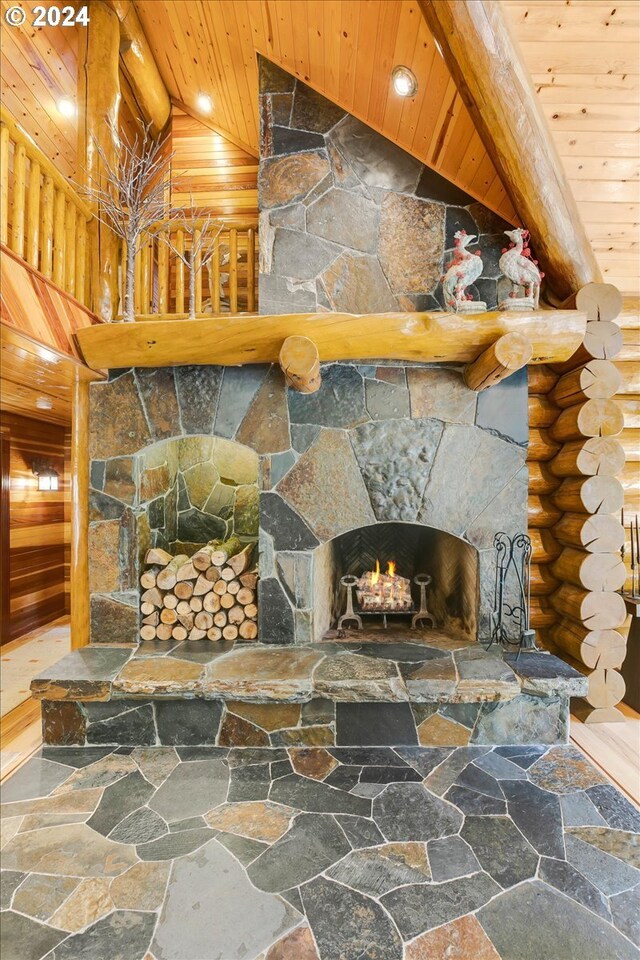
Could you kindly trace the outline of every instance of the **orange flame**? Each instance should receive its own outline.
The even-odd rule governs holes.
[[[378,583],[380,576],[380,567],[379,560],[376,560],[376,566],[375,571],[371,571],[371,584],[373,585]]]
[[[393,577],[396,575],[396,563],[393,561],[388,561],[387,570],[387,575]]]

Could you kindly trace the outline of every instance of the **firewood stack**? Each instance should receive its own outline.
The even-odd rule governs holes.
[[[258,575],[256,568],[250,570],[255,544],[242,545],[236,536],[224,541],[211,541],[190,558],[186,555],[173,556],[163,549],[151,548],[145,556],[145,570],[140,577],[142,622],[140,636],[142,640],[236,640],[254,640],[258,636],[256,594]]]

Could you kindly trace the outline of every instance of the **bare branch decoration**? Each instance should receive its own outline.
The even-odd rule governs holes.
[[[97,206],[96,218],[108,227],[126,244],[126,267],[124,289],[123,320],[129,322],[135,321],[134,305],[135,258],[158,221],[170,221],[174,213],[171,208],[171,176],[170,171],[173,154],[162,154],[163,142],[150,136],[150,125],[142,125],[142,136],[136,135],[133,140],[125,133],[118,137],[120,145],[116,164],[112,163],[100,145],[94,141],[95,148],[100,158],[102,168],[100,178],[91,177],[86,185],[78,185],[80,192]]]
[[[216,251],[216,242],[223,226],[205,211],[197,211],[193,209],[193,198],[190,194],[190,208],[171,210],[171,221],[170,225],[163,224],[162,230],[157,234],[158,238],[167,245],[172,252],[189,269],[189,319],[196,319],[196,278]],[[179,246],[174,241],[172,234],[173,228],[182,232],[185,242]]]

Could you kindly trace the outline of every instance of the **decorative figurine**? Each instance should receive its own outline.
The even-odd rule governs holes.
[[[499,263],[500,270],[512,284],[512,290],[508,297],[499,304],[500,309],[525,310],[538,309],[539,304],[540,284],[544,274],[538,268],[537,261],[532,259],[529,247],[529,231],[520,228],[504,231],[512,242],[509,248],[504,248]],[[525,293],[524,297],[518,297],[517,287],[524,287]]]
[[[465,291],[483,272],[483,264],[480,250],[472,253],[466,249],[469,244],[476,239],[475,235],[467,234],[465,230],[459,230],[454,234],[455,250],[453,259],[448,266],[445,275],[442,277],[445,309],[461,313],[470,313],[485,312],[487,308],[485,302],[473,300],[471,294],[467,295]]]

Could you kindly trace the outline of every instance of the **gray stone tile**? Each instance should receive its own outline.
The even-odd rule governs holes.
[[[105,787],[136,769],[135,763],[127,755],[111,753],[102,758],[74,772],[58,791],[66,793],[71,791],[91,789],[98,787]]]
[[[429,790],[439,796],[443,795],[456,780],[462,770],[473,760],[489,752],[489,747],[472,746],[459,748],[449,751],[449,756],[445,759],[431,772],[426,775],[425,784]]]
[[[373,800],[373,817],[388,841],[402,841],[421,840],[425,841],[457,833],[463,821],[462,814],[451,805],[435,796],[420,784],[410,783],[390,784],[383,793]]]
[[[182,857],[198,849],[209,842],[215,835],[215,831],[205,828],[194,829],[175,832],[171,832],[155,840],[137,845],[136,852],[139,858],[144,861],[170,860],[176,858]]]
[[[367,744],[374,746],[406,744],[417,745],[417,735],[411,709],[408,703],[399,703],[363,702],[359,703],[337,702],[336,707],[336,743],[341,746]]]
[[[352,249],[367,253],[374,253],[377,245],[377,233],[380,216],[379,208],[370,201],[351,191],[332,188],[307,208],[306,227],[308,233]]]
[[[94,747],[84,746],[80,747],[68,746],[45,746],[38,752],[37,756],[78,769],[88,765],[98,760],[112,752],[112,748],[98,746]]]
[[[322,957],[344,960],[376,960],[383,957],[387,960],[401,960],[403,953],[402,942],[386,911],[374,900],[324,878],[319,878],[301,887],[301,895],[314,937]]]
[[[43,922],[47,922],[78,885],[81,880],[77,877],[66,877],[35,873],[30,873],[13,896],[13,909],[21,913]]]
[[[444,838],[432,840],[428,842],[427,846],[429,861],[434,881],[442,882],[479,872],[481,868],[475,855],[468,843],[459,836],[453,836]]]
[[[334,363],[321,367],[322,382],[319,390],[312,394],[303,394],[293,390],[288,390],[288,404],[292,424],[308,424],[347,429],[368,420],[368,416],[365,408],[363,379],[357,369],[351,364]]]
[[[378,897],[401,885],[428,882],[431,878],[431,873],[424,843],[415,842],[393,843],[369,849],[355,850],[326,871],[326,876],[366,895]]]
[[[341,827],[353,849],[359,849],[385,843],[385,839],[374,821],[365,817],[342,815],[336,815],[335,818]],[[380,789],[384,789],[381,785]]]
[[[517,444],[526,444],[528,440],[528,378],[526,368],[515,373],[496,385],[479,393],[476,422],[477,426]]]
[[[212,366],[184,366],[174,368],[175,383],[181,417],[182,427],[185,434],[212,434],[213,426],[224,368]]]
[[[580,792],[561,796],[560,800],[564,825],[565,827],[600,826],[605,826],[606,822],[599,812],[598,812],[586,793]]]
[[[215,745],[223,705],[215,701],[196,700],[157,701],[155,705],[157,730],[159,742],[164,745]],[[181,649],[177,655],[181,658],[195,660],[195,656],[189,656],[190,651]],[[210,649],[207,663],[212,659]],[[196,662],[206,662],[198,657]],[[225,653],[231,648],[228,644]],[[207,641],[210,647],[214,645]]]
[[[331,132],[330,139],[346,159],[361,181],[369,186],[411,194],[416,188],[422,169],[420,162],[363,123],[348,114]]]
[[[117,910],[102,918],[87,929],[68,938],[54,952],[50,960],[98,960],[121,960],[125,957],[138,958],[144,957],[153,933],[156,917],[156,913]]]
[[[367,411],[372,420],[402,419],[410,417],[410,401],[408,388],[404,385],[369,379],[365,379],[365,401]]]
[[[228,769],[220,758],[206,761],[191,761],[183,762],[172,771],[149,802],[149,806],[170,822],[188,817],[201,815],[226,800],[229,776]]]
[[[439,884],[410,885],[393,891],[382,898],[382,904],[388,910],[405,939],[413,938],[424,931],[443,924],[476,910],[500,892],[500,888],[487,874],[477,873],[471,876]]]
[[[611,917],[606,899],[601,892],[571,865],[565,861],[542,857],[538,874],[541,880],[592,911],[610,923]]]
[[[273,545],[276,550],[310,550],[317,546],[319,542],[302,518],[277,493],[263,492],[260,496],[260,520],[261,528],[273,538]]]
[[[0,789],[1,802],[6,803],[48,796],[53,790],[59,786],[72,775],[73,771],[71,767],[45,759],[34,758],[30,760],[5,782]]]
[[[586,878],[607,896],[613,896],[635,887],[640,881],[640,871],[624,863],[620,860],[571,835],[567,835],[565,839],[566,851],[566,859]]]
[[[507,814],[507,806],[505,801],[494,797],[487,796],[467,788],[453,785],[444,795],[445,799],[454,805],[466,815],[475,814],[485,816]]]
[[[51,927],[12,911],[7,911],[2,913],[2,921],[0,925],[0,949],[3,960],[39,960],[51,951],[68,933]]]
[[[99,804],[94,813],[87,822],[88,826],[104,836],[110,834],[112,829],[139,807],[145,804],[154,793],[154,787],[136,770],[105,789]]]
[[[156,812],[145,807],[140,807],[116,825],[109,835],[109,839],[123,843],[142,844],[159,838],[168,832],[167,824]],[[206,826],[203,820],[200,826]]]
[[[494,744],[498,745],[519,740],[524,744],[530,742],[552,744],[565,744],[568,736],[568,700],[564,698],[541,698],[522,694],[510,700],[486,703],[482,704],[477,723],[472,738],[473,744]],[[532,754],[523,754],[521,765],[526,768],[538,758]],[[513,762],[519,763],[514,755]]]
[[[324,871],[350,852],[350,844],[333,817],[309,813],[298,815],[287,833],[262,854],[248,867],[249,878],[258,889],[274,893],[306,882]]]
[[[371,804],[369,800],[355,796],[342,790],[336,789],[326,784],[293,774],[276,780],[272,785],[269,794],[269,799],[302,810],[319,813],[339,813],[352,814],[367,817],[371,815]]]
[[[166,897],[151,948],[152,955],[159,960],[201,960],[205,957],[223,959],[233,957],[255,957],[270,946],[277,938],[297,924],[300,914],[280,898],[258,891],[249,882],[244,871],[229,852],[214,840],[198,851],[177,861],[173,866]]]
[[[606,827],[579,827],[569,828],[569,833],[573,836],[600,849],[607,853],[640,870],[640,834],[612,829]]]
[[[640,814],[634,806],[613,786],[608,783],[588,788],[587,794],[596,808],[610,826],[616,829],[640,833]]]
[[[396,747],[395,752],[415,769],[425,778],[432,773],[434,769],[446,760],[452,754],[452,748],[428,747],[420,747],[404,746],[406,747]]]
[[[496,779],[490,774],[473,764],[470,764],[462,771],[457,780],[456,784],[484,795],[502,800],[504,799],[504,793]]]
[[[114,701],[107,704],[88,703],[83,706],[88,720],[86,737],[88,743],[137,746],[154,746],[157,740],[153,706],[149,703],[141,703],[134,701]],[[110,707],[110,715],[100,719],[104,714],[103,707]]]
[[[217,841],[221,843],[225,848],[229,850],[240,863],[245,867],[256,859],[261,853],[268,849],[268,844],[249,838],[229,833],[221,832],[216,835]]]
[[[506,655],[505,660],[521,680],[523,692],[527,692],[543,696],[559,695],[564,696],[584,696],[587,692],[586,678],[576,670],[556,657],[548,653],[524,653],[518,657],[511,655]]]
[[[314,280],[341,252],[341,248],[335,244],[289,228],[277,227],[275,233],[275,237],[272,255],[272,273],[292,278],[298,281]]]
[[[614,925],[634,943],[640,943],[640,885],[633,889],[609,898],[609,904]]]
[[[482,908],[478,914],[478,918],[503,960],[538,960],[542,957],[557,957],[565,960],[637,960],[638,952],[632,944],[594,914],[537,880],[507,892]]]
[[[218,407],[215,420],[214,431],[215,435],[228,438],[233,438],[245,415],[254,397],[265,378],[268,368],[260,365],[249,365],[245,367],[225,367],[220,391]]]
[[[181,832],[185,830],[189,830],[207,826],[206,819],[202,816],[196,816],[172,822],[169,828],[169,832]]]
[[[539,860],[538,855],[525,839],[511,820],[507,817],[467,816],[460,835],[470,845],[482,868],[498,883],[504,888],[513,886],[536,875]]]
[[[527,775],[521,767],[495,752],[491,751],[474,761],[474,765],[490,774],[498,780],[507,779],[526,779]]]
[[[513,781],[503,781],[502,786],[508,802],[508,813],[529,842],[542,855],[564,860],[564,850],[561,811],[558,797],[526,781],[515,780]]]
[[[9,909],[15,891],[28,874],[19,871],[3,870],[0,873],[0,910],[4,910]]]
[[[31,689],[35,696],[45,696],[49,694],[50,699],[76,699],[91,692],[109,691],[109,681],[113,680],[132,654],[132,648],[110,647],[104,644],[85,647],[74,651],[39,673],[32,682]]]

